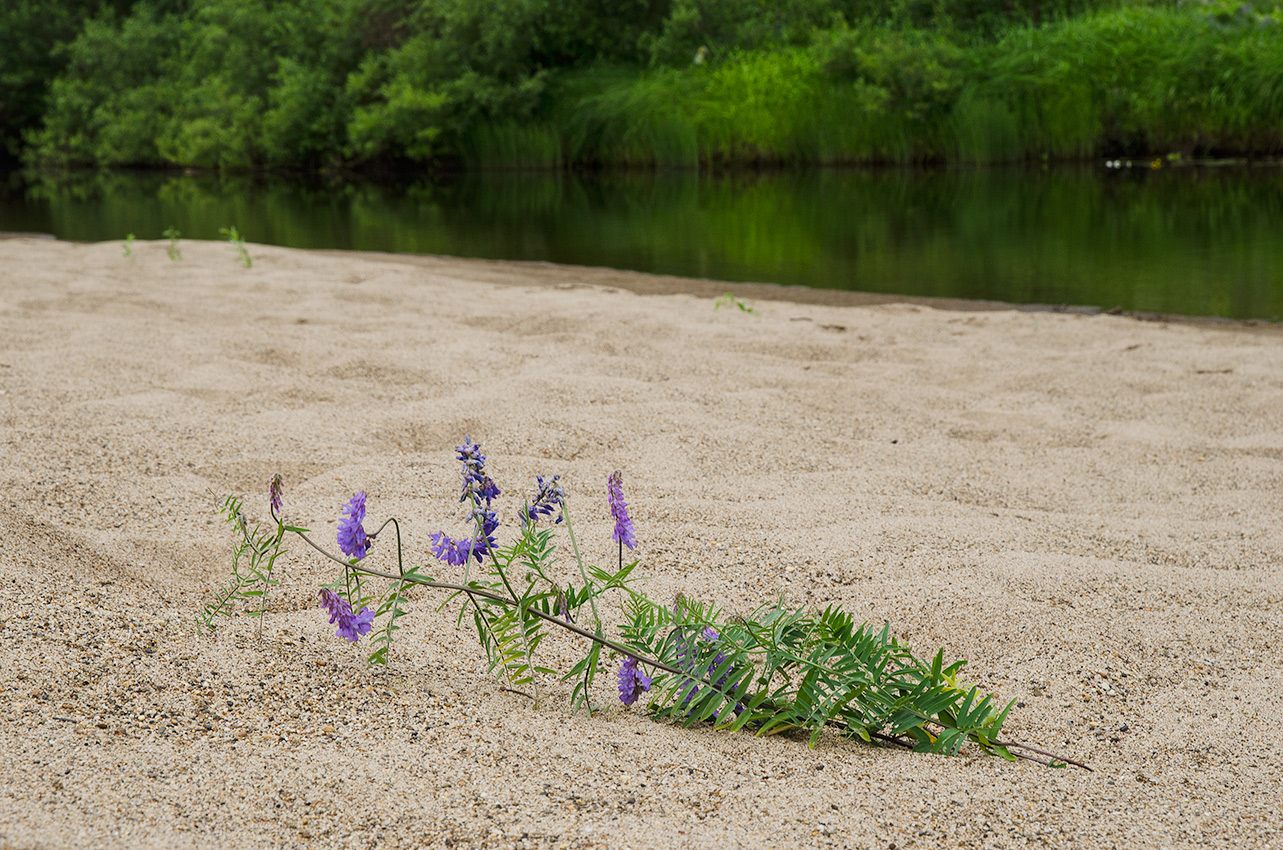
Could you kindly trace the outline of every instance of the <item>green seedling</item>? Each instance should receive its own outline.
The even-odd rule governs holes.
[[[737,308],[742,312],[753,314],[758,312],[743,299],[736,298],[732,292],[727,291],[715,301],[715,310],[719,309],[724,306],[728,306]]]
[[[238,258],[244,267],[248,269],[252,266],[252,260],[245,245],[244,239],[239,233],[235,225],[230,227],[223,227],[219,229],[220,234],[228,240],[231,248],[237,252]]]
[[[169,240],[169,244],[167,248],[167,253],[171,261],[177,262],[183,259],[178,245],[181,234],[175,227],[169,227],[161,234]]]

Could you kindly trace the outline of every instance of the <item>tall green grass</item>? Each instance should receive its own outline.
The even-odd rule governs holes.
[[[1128,8],[1066,21],[1053,26],[1011,32],[981,52],[987,57],[975,74],[975,102],[997,106],[987,120],[1005,124],[1004,110],[1016,115],[1024,157],[1080,158],[1094,153],[1276,154],[1280,149],[1283,114],[1283,27],[1263,17],[1233,16],[1227,24],[1215,16],[1189,10]],[[959,115],[961,123],[978,123],[969,104]]]
[[[809,47],[733,53],[707,65],[683,68],[584,70],[560,77],[537,124],[480,124],[465,142],[464,161],[484,167],[552,167],[560,163],[670,167],[938,162],[980,163],[1083,159],[1104,154],[1273,155],[1283,152],[1283,26],[1257,13],[1212,14],[1201,8],[1126,7],[1010,31],[993,41],[955,46],[929,33],[876,29],[830,33]]]
[[[626,68],[575,74],[562,80],[554,95],[556,103],[554,110],[568,156],[574,162],[631,166],[690,167],[699,165],[700,152],[694,117],[700,110],[696,100],[701,80],[699,75],[667,69],[640,74]]]
[[[713,68],[663,69],[636,74],[616,74],[602,85],[595,74],[585,73],[566,84],[558,114],[566,151],[571,161],[630,166],[693,167],[698,165],[836,163],[910,160],[914,154],[914,137],[898,122],[883,115],[884,94],[872,85],[827,78],[810,50],[794,49],[782,51],[739,54]]]
[[[467,168],[488,170],[507,169],[554,169],[562,166],[566,158],[563,152],[561,135],[556,127],[547,122],[520,123],[513,121],[482,121],[475,123],[465,135],[460,146],[460,156]]]

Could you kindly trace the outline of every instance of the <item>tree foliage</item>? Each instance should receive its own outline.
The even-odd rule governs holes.
[[[219,169],[340,167],[439,163],[560,165],[565,162],[694,162],[714,160],[842,161],[1069,156],[1166,144],[1181,150],[1272,152],[1279,144],[1277,121],[1283,80],[1280,0],[999,0],[406,0],[100,0],[83,3],[13,0],[0,8],[0,153],[47,165],[165,165]],[[1244,69],[1242,79],[1227,77],[1221,66]],[[829,115],[816,126],[807,130],[807,115]]]

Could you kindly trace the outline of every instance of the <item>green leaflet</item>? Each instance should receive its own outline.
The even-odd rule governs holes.
[[[267,590],[279,582],[271,577],[275,562],[284,550],[283,544],[284,526],[278,523],[273,526],[257,525],[250,527],[242,514],[243,500],[230,495],[219,501],[217,510],[237,532],[237,544],[233,552],[230,578],[210,603],[206,604],[196,618],[197,631],[214,631],[216,618],[220,616],[232,616],[238,613],[259,617],[265,612]],[[236,610],[237,601],[258,603],[256,609],[241,605],[241,610]]]
[[[715,609],[681,599],[670,611],[633,592],[625,607],[624,641],[642,654],[687,671],[687,675],[657,672],[648,710],[655,716],[688,726],[716,719],[719,729],[748,729],[761,736],[805,729],[813,746],[825,729],[869,742],[885,735],[910,741],[918,748],[951,755],[969,740],[991,753],[1010,705],[997,712],[991,696],[957,686],[954,678],[965,661],[944,665],[942,650],[925,663],[890,636],[889,625],[876,630],[865,624],[856,626],[849,614],[832,605],[821,612],[769,604],[741,617],[725,618]]]

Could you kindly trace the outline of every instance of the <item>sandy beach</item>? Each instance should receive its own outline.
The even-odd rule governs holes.
[[[80,244],[11,237],[0,251],[0,848],[839,847],[1265,848],[1283,846],[1283,529],[1283,333],[1271,326],[1142,320],[665,279],[603,269],[250,247],[250,269],[223,243],[183,242],[173,263],[163,242]],[[1089,763],[1094,772],[1009,762],[966,748],[956,758],[912,753],[826,736],[812,750],[803,739],[672,728],[618,703],[611,674],[600,678],[597,715],[569,714],[569,686],[548,679],[538,708],[489,677],[475,637],[433,591],[415,590],[388,669],[366,667],[367,646],[337,639],[316,596],[334,566],[296,543],[281,564],[261,636],[252,617],[224,619],[213,637],[194,633],[194,615],[227,578],[234,536],[213,510],[216,496],[237,492],[263,517],[269,478],[283,474],[288,518],[332,542],[341,504],[364,489],[371,518],[400,517],[411,562],[430,566],[429,533],[464,530],[454,449],[467,436],[483,444],[508,523],[538,475],[561,474],[587,558],[614,559],[604,481],[621,469],[636,525],[646,591],[659,600],[683,593],[743,612],[779,597],[797,605],[839,604],[928,654],[969,659],[962,678],[1015,701],[1006,734]],[[558,665],[582,648],[567,637],[547,650]],[[714,306],[729,288],[756,312]],[[377,545],[370,565],[394,566],[393,549]]]

